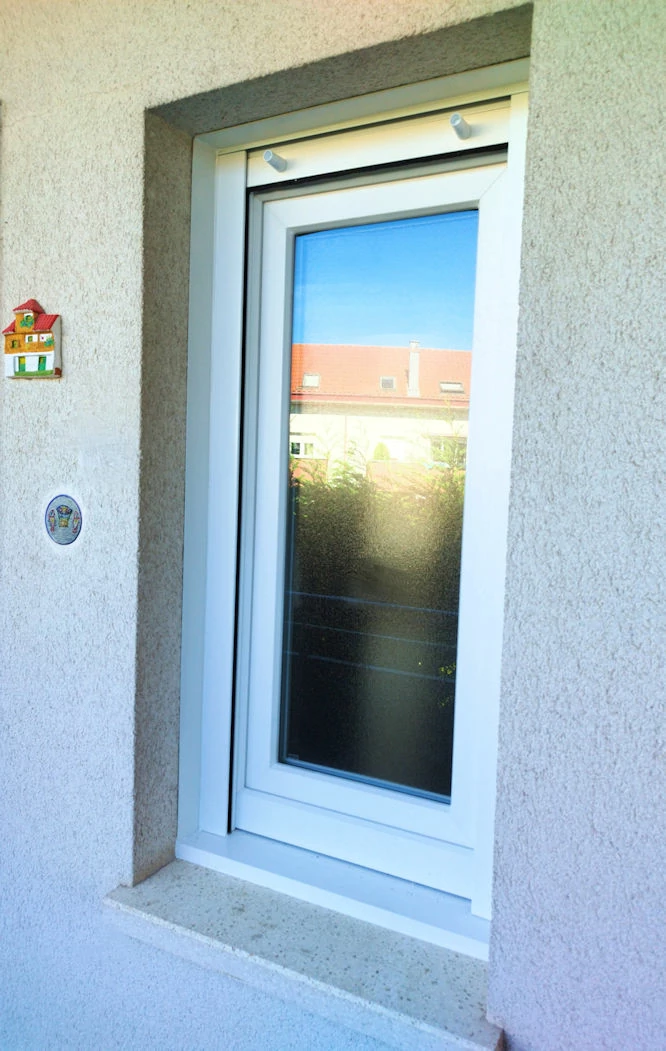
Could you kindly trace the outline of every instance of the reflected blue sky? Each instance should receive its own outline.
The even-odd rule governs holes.
[[[327,230],[297,236],[295,245],[293,342],[405,346],[413,338],[426,347],[471,349],[478,218],[477,211],[458,212]]]

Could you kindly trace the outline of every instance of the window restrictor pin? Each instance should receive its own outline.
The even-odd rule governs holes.
[[[270,149],[266,149],[263,154],[263,159],[274,169],[279,172],[284,172],[287,167],[287,161]]]
[[[456,112],[450,118],[450,123],[456,135],[461,139],[466,139],[470,137],[472,129],[465,119],[460,113]]]

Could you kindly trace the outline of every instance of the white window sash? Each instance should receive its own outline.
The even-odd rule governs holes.
[[[178,856],[187,856],[190,838],[205,829],[211,842],[228,834],[229,772],[224,758],[231,750],[231,713],[238,495],[241,347],[244,254],[243,237],[247,154],[242,150],[218,156],[204,142],[195,143],[193,182],[192,287],[190,311],[191,364],[188,379],[188,503],[186,509],[186,537],[181,724],[181,766]],[[509,166],[505,180],[504,279],[508,297],[497,308],[505,313],[507,354],[514,355],[526,108],[526,95],[521,90],[511,97],[508,127],[499,138],[510,141]],[[477,806],[474,849],[444,843],[439,849],[460,857],[459,871],[467,890],[452,891],[471,897],[475,914],[490,916],[494,798]],[[495,710],[486,722],[487,731],[476,758],[495,785],[497,716]],[[501,630],[487,650],[498,694]],[[511,424],[510,416],[500,429],[508,471]],[[484,395],[475,374],[472,414],[481,413]],[[498,548],[504,549],[503,509],[500,505],[494,520],[499,521]],[[345,838],[355,837],[351,825],[360,819],[340,816]],[[459,649],[474,643],[460,624]],[[478,686],[477,666],[467,672],[471,690]],[[473,534],[464,541],[463,562],[469,561]],[[251,597],[253,582],[246,579],[241,604]],[[487,324],[479,315],[475,338]],[[508,501],[508,475],[501,504]],[[202,465],[210,483],[201,485]],[[223,332],[213,320],[225,317]],[[241,646],[240,665],[249,657]],[[399,840],[393,840],[393,852],[401,849]],[[216,216],[211,237],[210,212]],[[461,621],[466,615],[461,598]],[[503,556],[499,575],[503,581]],[[211,863],[220,868],[219,858]]]
[[[452,799],[448,804],[277,762],[280,693],[286,476],[284,411],[288,398],[291,336],[290,293],[293,239],[297,234],[328,226],[479,207],[479,250],[492,260],[476,282],[475,325],[478,331],[481,317],[496,315],[496,305],[503,300],[502,249],[504,163],[281,200],[254,204],[264,212],[258,220],[263,232],[260,373],[256,416],[250,410],[245,428],[258,435],[256,476],[245,484],[258,494],[253,549],[245,548],[241,572],[252,573],[251,565],[261,565],[261,573],[253,572],[252,621],[240,649],[249,655],[248,668],[239,667],[237,722],[246,735],[245,754],[238,754],[234,820],[237,827],[336,855],[353,862],[467,897],[470,863],[466,849],[476,844],[476,812],[480,800],[494,790],[485,781],[477,756],[492,701],[486,684],[471,694],[465,687],[465,663],[478,661],[479,637],[475,632],[472,652],[458,651]],[[480,455],[475,463],[473,448],[468,460],[466,511],[497,487],[484,462],[484,449],[494,441],[499,416],[512,410],[496,395],[472,425]],[[486,360],[497,345],[492,322],[485,344],[475,337],[472,359],[476,383],[483,386]],[[465,557],[460,588],[464,595],[467,564],[479,562],[492,569],[493,547],[482,533]],[[409,849],[395,850],[397,832],[410,839]],[[486,623],[486,631],[501,635],[501,602],[498,622]],[[478,611],[468,603],[468,617],[478,618]],[[255,392],[248,392],[251,405],[255,403]],[[417,847],[414,836],[424,837]]]

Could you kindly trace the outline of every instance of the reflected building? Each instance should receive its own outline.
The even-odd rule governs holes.
[[[415,340],[405,347],[294,343],[292,350],[291,388],[290,457],[301,462],[293,466],[298,476],[312,472],[324,481],[339,462],[346,462],[380,486],[406,488],[420,485],[435,465],[457,469],[464,468],[470,393],[471,351],[421,347]]]

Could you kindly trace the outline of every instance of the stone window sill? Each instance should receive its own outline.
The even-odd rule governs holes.
[[[484,962],[227,875],[176,860],[134,888],[119,887],[104,899],[109,919],[127,935],[233,977],[332,1021],[403,1051],[432,1051],[500,1049],[502,1033],[485,1019],[486,966]]]

